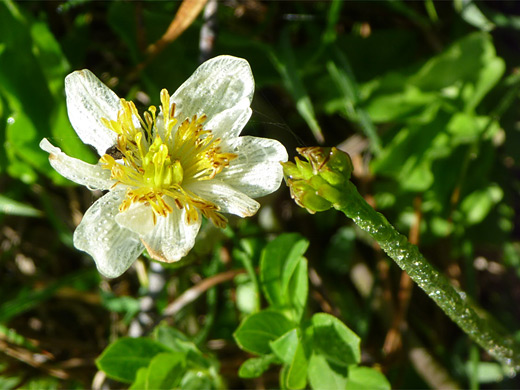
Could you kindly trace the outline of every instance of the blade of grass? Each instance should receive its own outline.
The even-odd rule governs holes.
[[[0,214],[4,214],[21,216],[32,217],[41,217],[42,213],[41,211],[23,203],[14,200],[5,196],[0,195]]]
[[[333,47],[333,56],[340,65],[339,68],[333,59],[327,61],[327,69],[331,77],[344,96],[345,109],[349,117],[357,119],[358,124],[365,135],[370,141],[370,146],[372,151],[375,155],[379,155],[382,149],[381,140],[374,125],[366,111],[362,108],[358,106],[359,100],[359,90],[349,63],[347,59],[344,55],[337,47]]]
[[[272,62],[279,73],[287,89],[292,96],[296,103],[296,108],[307,124],[310,128],[315,138],[319,144],[323,144],[324,138],[321,128],[316,118],[312,102],[298,74],[298,69],[296,68],[293,50],[290,44],[288,30],[282,31],[281,48],[278,54],[271,50],[267,51],[270,57]]]
[[[87,274],[98,272],[93,269],[89,269],[69,274],[54,282],[49,283],[45,287],[34,290],[27,288],[20,290],[15,298],[5,301],[0,304],[0,323],[4,323],[15,316],[28,311],[42,303],[44,301],[52,297],[56,290],[63,286],[72,284],[76,280],[84,278]]]

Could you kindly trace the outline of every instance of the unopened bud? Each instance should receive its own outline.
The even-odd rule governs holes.
[[[353,167],[349,155],[335,148],[310,147],[308,148],[297,148],[297,151],[308,161],[303,161],[296,157],[295,163],[289,162],[282,164],[284,172],[285,180],[291,191],[291,195],[297,204],[305,208],[311,213],[318,211],[323,211],[332,207],[340,201],[346,188],[346,184],[350,178]]]

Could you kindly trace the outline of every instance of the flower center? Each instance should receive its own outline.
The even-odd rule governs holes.
[[[188,224],[198,220],[200,213],[213,221],[217,227],[225,227],[227,219],[219,213],[219,207],[187,190],[186,185],[193,181],[211,180],[229,165],[230,161],[236,158],[236,154],[222,152],[220,147],[221,139],[215,138],[211,130],[204,130],[203,125],[207,116],[187,118],[180,125],[175,117],[175,103],[170,104],[170,96],[164,88],[160,93],[161,103],[161,110],[158,116],[156,107],[152,106],[141,116],[138,112],[134,103],[121,99],[122,107],[117,116],[117,120],[102,119],[103,124],[117,134],[117,143],[107,151],[100,159],[102,167],[111,171],[111,178],[117,181],[115,185],[121,183],[128,186],[125,198],[119,208],[122,213],[134,203],[141,202],[151,207],[155,225],[157,216],[166,216],[174,210],[165,200],[165,196],[171,198],[178,209],[186,209],[186,220]]]

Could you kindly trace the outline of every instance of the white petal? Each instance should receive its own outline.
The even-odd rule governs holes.
[[[185,118],[205,114],[211,119],[215,115],[236,105],[244,99],[251,102],[254,91],[254,79],[248,62],[240,58],[229,56],[220,56],[209,60],[202,64],[177,90],[171,97],[170,101],[176,103],[176,113],[181,115],[180,119],[181,123]]]
[[[152,231],[155,227],[153,221],[153,212],[151,207],[139,202],[140,203],[133,203],[128,210],[118,213],[115,218],[118,224],[142,236],[147,234]]]
[[[217,177],[237,190],[242,192],[253,198],[264,196],[278,190],[283,177],[283,171],[280,162],[286,162],[288,158],[287,152],[284,146],[278,141],[271,139],[246,136],[225,140],[221,145],[224,151],[237,154],[239,157],[231,161],[230,166],[224,169]]]
[[[65,87],[67,102],[67,107],[69,119],[77,134],[84,143],[94,146],[100,156],[104,154],[107,149],[115,144],[116,138],[116,133],[104,126],[101,122],[101,118],[115,120],[117,117],[117,112],[121,108],[120,101],[117,95],[104,84],[90,71],[85,69],[85,70],[76,71],[68,75],[65,80]]]
[[[234,106],[219,113],[210,118],[204,125],[204,128],[213,132],[215,138],[219,137],[223,139],[238,137],[242,130],[250,119],[252,113],[249,99],[244,98]]]
[[[185,210],[178,210],[172,201],[173,211],[166,217],[158,217],[156,226],[154,230],[142,238],[142,241],[150,255],[154,259],[166,262],[175,262],[187,255],[189,251],[193,248],[197,234],[200,228],[201,220],[200,216],[196,222],[188,225],[185,219]]]
[[[86,252],[92,256],[100,273],[107,277],[112,278],[117,277],[126,271],[142,252],[144,248],[137,235],[129,230],[120,226],[116,223],[115,218],[119,211],[118,209],[124,196],[125,191],[110,191],[92,205],[85,214],[82,221],[74,233],[74,246],[79,249]]]
[[[216,179],[212,180],[202,181],[197,181],[186,185],[185,188],[199,196],[203,199],[210,201],[219,206],[222,212],[234,214],[242,217],[246,217],[254,215],[259,210],[260,204],[243,193],[237,190],[225,183]]]
[[[102,168],[100,165],[92,165],[71,157],[62,152],[60,148],[53,146],[45,137],[40,143],[40,148],[49,153],[49,160],[52,167],[63,176],[72,181],[86,186],[90,189],[96,189],[105,190],[110,188],[114,183],[114,181],[110,179],[110,171]]]

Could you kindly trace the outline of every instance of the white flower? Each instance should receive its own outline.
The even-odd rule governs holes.
[[[229,213],[244,217],[254,215],[260,206],[253,198],[264,196],[278,189],[283,176],[281,162],[287,161],[287,151],[278,141],[248,136],[238,137],[251,115],[250,105],[254,90],[254,81],[248,61],[230,56],[221,56],[203,63],[188,80],[170,97],[166,90],[161,91],[159,111],[153,106],[140,117],[134,104],[121,99],[88,70],[76,71],[66,77],[65,84],[69,119],[82,141],[95,147],[101,157],[95,166],[68,156],[44,138],[39,147],[50,153],[49,162],[60,174],[77,183],[108,192],[90,207],[74,234],[74,246],[88,253],[94,258],[99,272],[108,277],[117,277],[127,270],[145,248],[154,259],[167,262],[177,261],[187,254],[193,246],[204,215],[221,228],[228,222],[221,213]]]

